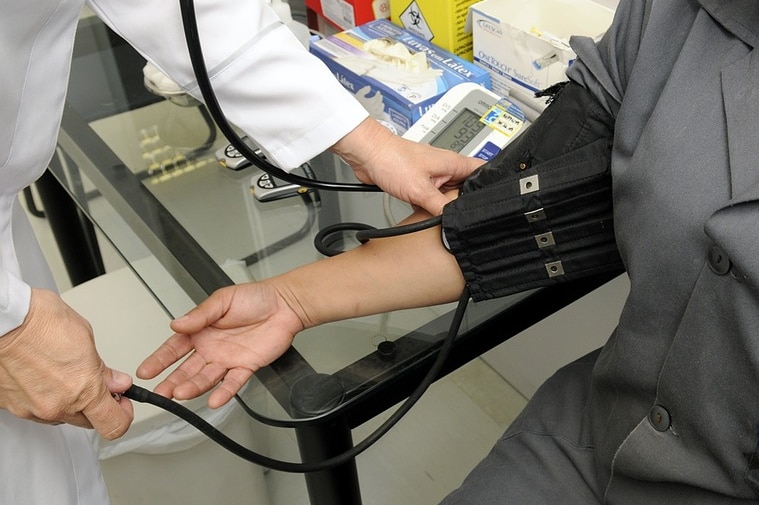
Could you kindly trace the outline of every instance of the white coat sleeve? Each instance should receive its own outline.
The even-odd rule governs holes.
[[[196,0],[195,6],[206,65],[214,89],[225,115],[260,147],[273,162],[286,169],[292,169],[327,149],[357,126],[368,114],[356,99],[345,90],[322,62],[308,52],[264,0]],[[97,15],[145,57],[195,97],[200,96],[187,52],[178,0],[87,0],[90,6]]]
[[[28,312],[31,296],[31,286],[57,292],[55,281],[27,217],[17,198],[0,197],[3,215],[11,217],[8,223],[10,228],[4,247],[0,248],[0,336],[4,335],[22,324]]]
[[[16,274],[6,267],[7,258],[0,258],[0,337],[20,326],[23,322],[28,312],[31,296],[31,288]]]

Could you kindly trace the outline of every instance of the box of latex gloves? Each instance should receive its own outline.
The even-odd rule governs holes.
[[[470,7],[469,22],[473,33],[473,59],[475,64],[490,71],[493,91],[503,96],[510,96],[540,112],[545,106],[545,99],[534,99],[534,93],[566,79],[566,70],[576,56],[568,44],[571,35],[583,35],[598,39],[609,27],[615,11],[592,0],[483,0]]]
[[[465,82],[474,82],[490,89],[490,79],[488,72],[416,36],[386,20],[376,20],[355,28],[338,33],[329,37],[311,40],[310,51],[323,60],[347,90],[352,91],[373,117],[391,126],[398,134],[402,134],[432,106],[440,96],[455,85]]]

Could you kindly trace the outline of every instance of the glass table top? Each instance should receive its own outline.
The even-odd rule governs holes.
[[[90,220],[103,232],[171,317],[183,314],[221,286],[271,277],[322,257],[313,245],[315,234],[326,226],[350,220],[386,228],[409,213],[410,207],[378,193],[345,193],[318,191],[269,202],[257,201],[250,189],[261,173],[255,166],[233,171],[218,164],[215,152],[228,144],[208,119],[202,106],[181,106],[148,93],[142,83],[142,59],[97,21],[84,20],[78,33],[67,106],[60,134],[57,161],[51,169]],[[433,359],[450,324],[453,304],[401,311],[324,325],[299,333],[290,352],[255,376],[282,407],[276,416],[290,417],[289,390],[301,378],[324,374],[334,377],[344,386],[346,403],[371,393],[377,386],[385,387],[408,370]],[[461,330],[463,342],[470,331],[530,296],[526,293],[485,303],[470,303]],[[323,154],[308,163],[319,179],[355,182],[349,167],[332,154]],[[270,401],[260,401],[260,408],[271,413]]]

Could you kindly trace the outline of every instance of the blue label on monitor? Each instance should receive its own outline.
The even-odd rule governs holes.
[[[488,161],[500,152],[501,148],[492,142],[488,141],[473,157],[482,159]]]

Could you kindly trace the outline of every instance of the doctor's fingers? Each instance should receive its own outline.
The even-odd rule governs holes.
[[[134,418],[133,407],[132,403],[128,399],[120,397],[114,398],[111,393],[104,385],[101,391],[101,394],[84,409],[81,414],[89,425],[84,427],[93,427],[104,439],[113,440],[120,437],[126,433]],[[83,426],[75,423],[82,420],[77,416],[72,421],[66,420],[71,424]]]
[[[93,401],[84,411],[68,414],[63,413],[56,416],[40,417],[31,413],[18,416],[41,424],[54,425],[67,424],[81,428],[90,429],[96,429],[100,435],[107,439],[112,440],[121,436],[127,431],[134,417],[131,401],[125,398],[115,398],[109,392],[97,401]]]

